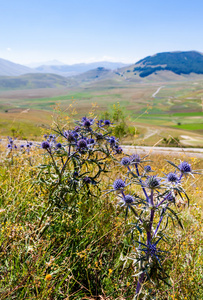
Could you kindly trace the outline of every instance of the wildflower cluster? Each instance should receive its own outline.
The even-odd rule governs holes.
[[[111,132],[110,127],[112,123],[108,120],[99,120],[83,117],[80,121],[75,121],[76,125],[73,129],[68,128],[61,130],[58,126],[55,130],[54,134],[48,135],[44,135],[44,140],[41,144],[41,148],[43,149],[50,159],[47,165],[39,166],[42,170],[39,177],[41,183],[45,184],[50,189],[50,203],[59,207],[67,207],[69,202],[71,201],[77,206],[78,193],[83,194],[85,198],[87,195],[93,195],[93,188],[99,188],[99,179],[101,174],[106,172],[107,166],[107,158],[113,156],[122,152],[122,148],[119,146],[118,141],[115,137],[110,136]]]
[[[189,174],[192,175],[197,172],[192,171],[191,165],[184,161],[177,166],[171,162],[168,162],[176,168],[176,170],[165,175],[161,178],[156,175],[149,175],[152,170],[151,166],[147,164],[149,161],[144,159],[147,157],[142,158],[137,154],[123,157],[120,162],[121,166],[127,169],[125,181],[119,178],[114,181],[113,188],[109,192],[115,191],[119,200],[120,206],[125,208],[125,217],[129,217],[129,210],[133,213],[135,219],[129,232],[132,234],[132,238],[133,250],[128,258],[132,259],[139,269],[138,276],[138,281],[136,291],[136,296],[140,295],[142,289],[143,283],[149,280],[156,283],[160,280],[166,281],[168,277],[163,268],[162,262],[165,257],[165,252],[158,247],[162,240],[166,241],[166,236],[164,231],[167,227],[169,219],[177,221],[182,228],[182,224],[177,214],[171,207],[175,202],[178,196],[182,198],[185,196],[189,200],[188,196],[181,185],[183,178]],[[135,185],[140,186],[142,194],[137,194],[137,188],[135,194]],[[134,240],[135,230],[139,239]],[[128,192],[131,188],[131,193]]]

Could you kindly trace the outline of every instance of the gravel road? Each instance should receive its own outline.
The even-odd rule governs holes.
[[[202,158],[203,160],[203,148],[185,148],[165,147],[158,147],[138,146],[131,146],[123,145],[122,148],[123,148],[123,152],[127,154],[137,153],[142,155],[153,154],[169,155],[173,153],[173,155],[179,156],[180,155],[184,155],[187,157],[193,157]]]

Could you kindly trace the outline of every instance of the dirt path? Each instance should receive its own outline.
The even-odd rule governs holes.
[[[154,99],[156,96],[163,87],[164,89],[164,86],[161,86],[161,88],[160,86],[152,96]]]
[[[124,153],[128,154],[137,153],[142,155],[155,154],[168,155],[173,154],[174,156],[178,156],[183,155],[186,157],[195,157],[203,159],[203,148],[185,148],[165,147],[157,147],[137,146],[128,146],[124,145],[126,146],[122,146]]]

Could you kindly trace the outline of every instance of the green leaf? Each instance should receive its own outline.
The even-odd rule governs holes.
[[[178,216],[177,217],[177,213],[174,212],[171,208],[167,207],[165,208],[168,210],[173,214],[181,228],[184,229],[182,224]]]

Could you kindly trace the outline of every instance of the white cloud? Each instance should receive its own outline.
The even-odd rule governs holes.
[[[7,50],[8,52],[12,51],[12,49],[8,47]]]

